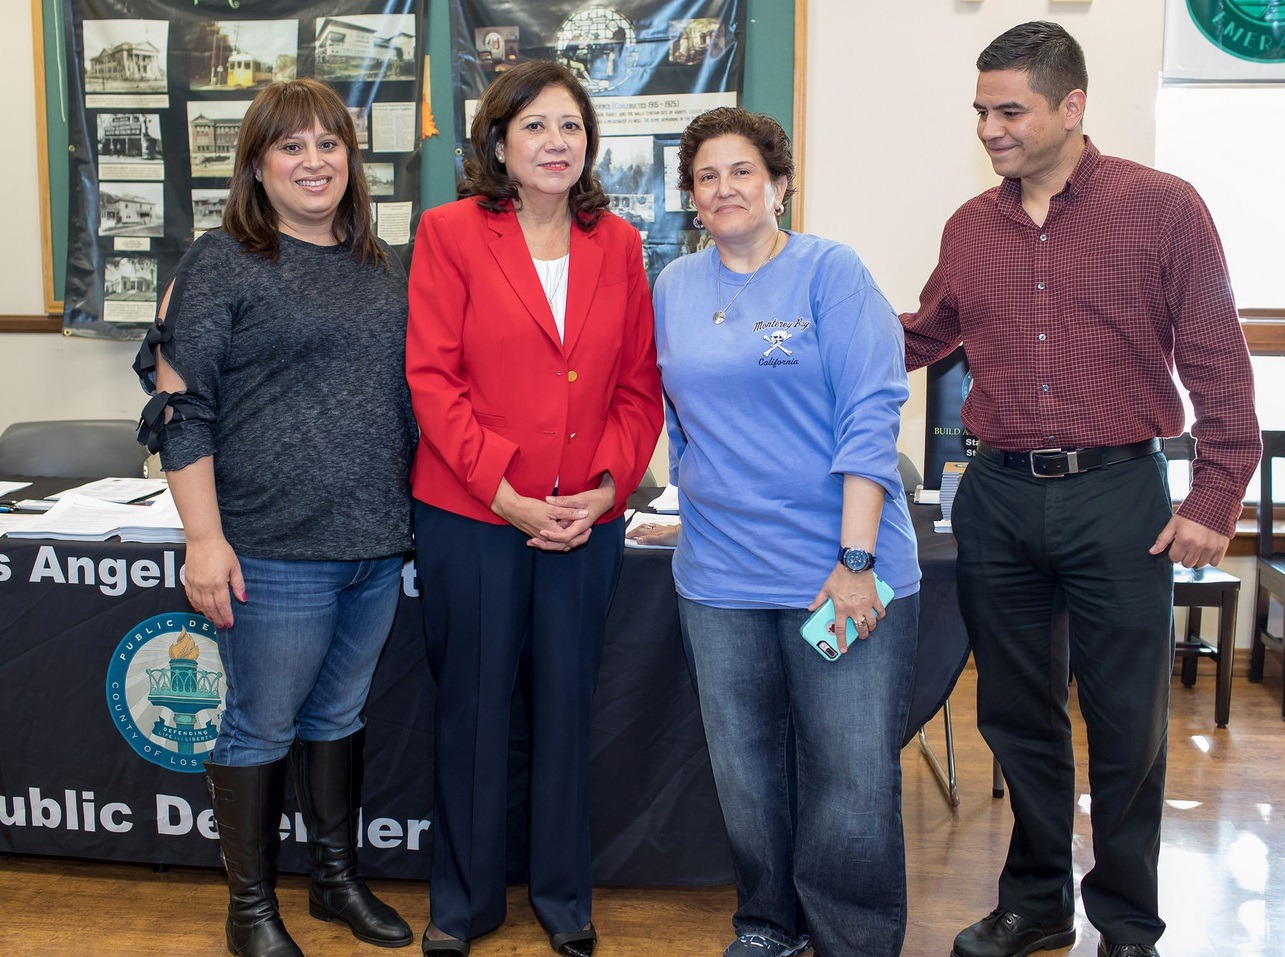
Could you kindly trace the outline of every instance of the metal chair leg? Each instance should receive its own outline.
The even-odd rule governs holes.
[[[921,727],[918,734],[920,748],[951,806],[956,807],[960,804],[957,781],[952,719],[949,700],[943,705],[942,712],[945,726],[947,770],[943,770],[935,754],[927,742],[925,727]]]

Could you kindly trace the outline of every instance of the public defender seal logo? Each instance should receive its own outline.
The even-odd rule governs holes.
[[[1193,21],[1209,40],[1224,51],[1241,59],[1257,62],[1274,64],[1285,62],[1285,0],[1186,0]]]
[[[181,772],[199,773],[216,737],[223,707],[223,676],[215,627],[205,616],[189,613],[160,614],[139,623],[120,640],[109,665],[106,683],[107,705],[118,731],[140,756],[162,767]]]

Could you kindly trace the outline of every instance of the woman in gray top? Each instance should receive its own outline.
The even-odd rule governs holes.
[[[281,922],[274,890],[285,772],[289,762],[311,845],[310,914],[345,921],[358,939],[383,946],[409,945],[412,931],[394,910],[374,897],[357,873],[355,847],[362,763],[362,708],[396,608],[404,552],[410,547],[408,468],[415,433],[403,372],[407,307],[405,269],[371,230],[370,203],[351,117],[335,91],[313,79],[271,84],[256,97],[243,121],[223,227],[203,235],[182,259],[135,365],[153,399],[144,411],[140,438],[161,455],[187,536],[186,590],[193,607],[214,621],[227,687],[222,724],[206,767],[231,893],[226,929],[228,950],[239,957],[287,957],[301,954]]]

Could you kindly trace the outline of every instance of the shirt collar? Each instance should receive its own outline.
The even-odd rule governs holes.
[[[1053,197],[1054,201],[1066,201],[1076,198],[1088,189],[1094,172],[1102,156],[1087,135],[1084,138],[1085,146],[1063,189]],[[1021,180],[1014,178],[1005,178],[998,188],[997,202],[1001,209],[1012,212],[1021,209],[1022,199]]]

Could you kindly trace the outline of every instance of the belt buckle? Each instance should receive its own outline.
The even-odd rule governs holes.
[[[1041,479],[1055,479],[1080,472],[1076,450],[1067,450],[1059,448],[1047,448],[1029,451],[1029,471],[1032,476]],[[1066,469],[1052,474],[1036,471],[1036,456],[1062,456],[1066,463]]]

